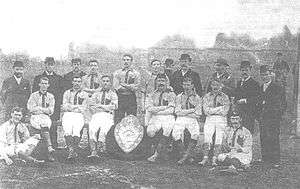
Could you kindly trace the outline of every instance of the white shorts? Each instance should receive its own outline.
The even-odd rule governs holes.
[[[90,139],[94,139],[92,140],[97,141],[105,142],[105,139],[107,134],[113,125],[114,123],[113,114],[112,114],[105,112],[100,112],[93,115],[89,124],[89,133]],[[99,130],[99,137],[97,137],[97,133]]]
[[[80,137],[80,133],[84,125],[85,121],[84,122],[84,117],[82,113],[69,112],[65,112],[63,115],[62,120],[62,125],[64,132],[64,136],[76,136]]]
[[[52,123],[52,122],[49,116],[45,114],[40,114],[38,115],[31,115],[30,122],[32,127],[34,127],[34,128],[39,130],[42,128],[40,127],[45,127],[50,128]]]
[[[20,143],[16,145],[11,145],[4,147],[1,149],[0,149],[2,154],[3,153],[10,157],[16,156],[20,153],[21,153],[25,155],[29,156],[37,145],[39,141],[36,137],[32,136],[23,143]]]
[[[147,132],[148,136],[153,137],[156,133],[157,132],[161,129],[163,130],[163,135],[166,136],[170,136],[171,133],[173,129],[175,123],[175,119],[173,115],[152,115],[151,119],[150,120],[147,128]]]
[[[215,132],[216,132],[215,143],[217,145],[221,145],[226,126],[227,126],[227,117],[217,115],[213,115],[211,116],[207,116],[206,119],[204,126],[204,143],[212,144],[212,137]]]
[[[186,117],[177,117],[176,121],[175,122],[175,126],[174,126],[172,135],[175,141],[182,139],[183,133],[184,135],[184,130],[186,129],[190,132],[192,140],[193,139],[197,141],[200,134],[200,127],[196,118]]]

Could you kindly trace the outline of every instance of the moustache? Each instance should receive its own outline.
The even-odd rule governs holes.
[[[158,87],[164,87],[164,84],[159,84]]]

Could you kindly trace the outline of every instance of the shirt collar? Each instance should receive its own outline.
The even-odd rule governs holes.
[[[248,76],[246,79],[242,79],[243,83],[244,82],[248,81],[251,77],[252,76]]]
[[[19,84],[22,78],[23,77],[18,78],[14,75],[13,75],[15,79],[18,83]]]
[[[54,72],[49,73],[48,71],[45,71],[46,75],[54,75]]]
[[[110,91],[110,88],[106,89],[105,89],[102,87],[100,91],[102,92],[106,92]]]
[[[271,79],[268,83],[264,83],[264,86],[269,86],[271,84],[272,80]]]
[[[130,67],[128,68],[122,68],[122,71],[132,71],[134,70]]]
[[[47,96],[47,90],[44,94],[40,91],[39,90],[39,95],[42,96],[43,95]]]

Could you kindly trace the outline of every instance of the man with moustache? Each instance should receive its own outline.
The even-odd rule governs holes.
[[[93,94],[89,108],[90,108],[93,114],[91,120],[89,124],[89,129],[90,143],[91,153],[89,157],[98,157],[97,152],[98,147],[101,153],[105,152],[106,146],[106,136],[109,131],[114,123],[113,114],[114,110],[118,108],[118,99],[117,95],[114,90],[111,89],[111,80],[109,75],[105,75],[101,77],[102,83],[102,88],[97,91]]]
[[[260,88],[260,95],[256,106],[257,118],[260,124],[260,135],[261,145],[262,161],[271,164],[272,167],[277,168],[280,166],[280,137],[279,139],[280,131],[280,123],[282,119],[283,114],[286,109],[286,98],[284,89],[278,84],[272,81],[272,73],[268,67],[268,65],[262,65],[260,68],[260,76],[264,84]]]
[[[206,94],[203,98],[203,110],[206,116],[207,116],[205,121],[204,128],[204,139],[203,150],[204,156],[203,160],[198,164],[203,165],[208,164],[208,157],[209,151],[213,144],[213,136],[215,132],[215,142],[212,160],[212,165],[215,166],[217,165],[217,158],[220,153],[222,141],[225,129],[227,125],[227,115],[230,107],[230,103],[229,98],[226,94],[222,92],[222,83],[218,80],[213,80],[211,83],[212,91]]]
[[[34,129],[34,131],[36,130],[40,132],[41,136],[41,137],[45,142],[47,146],[47,160],[51,161],[55,161],[55,160],[52,154],[55,151],[52,145],[52,141],[50,139],[50,129],[52,125],[52,120],[51,122],[50,116],[53,115],[55,108],[55,99],[54,95],[49,92],[48,91],[48,87],[50,86],[48,77],[42,77],[40,78],[39,87],[39,91],[34,92],[31,94],[27,104],[28,109],[31,114],[30,121],[31,125]]]
[[[155,162],[159,158],[165,159],[165,156],[168,139],[173,129],[175,121],[174,113],[175,101],[176,96],[174,92],[170,91],[167,87],[167,79],[166,75],[162,74],[158,74],[156,79],[157,85],[157,89],[147,97],[146,104],[146,110],[151,113],[151,116],[147,128],[147,135],[151,138],[152,144],[152,149],[153,153],[151,157],[148,158],[148,161]]]
[[[26,111],[22,113],[26,113],[27,107],[26,109],[27,102],[31,92],[31,88],[29,80],[23,78],[24,68],[24,63],[20,61],[16,61],[13,63],[13,67],[14,75],[4,80],[2,86],[0,93],[0,100],[4,107],[5,113],[5,121],[9,120],[10,118],[12,108],[16,106],[21,107],[21,108]]]
[[[171,87],[173,88],[176,95],[180,94],[180,93],[184,92],[183,85],[182,87],[183,79],[184,77],[188,77],[192,78],[194,85],[194,89],[197,94],[197,95],[202,96],[202,86],[200,77],[198,73],[194,71],[191,70],[191,59],[190,55],[186,54],[182,54],[180,57],[179,62],[180,60],[180,69],[174,72],[172,75],[170,83]]]
[[[242,119],[242,126],[246,128],[253,134],[254,130],[255,118],[255,106],[257,102],[257,98],[260,94],[260,90],[259,83],[252,78],[251,75],[252,67],[249,61],[242,61],[240,65],[240,70],[241,78],[237,83],[237,85],[235,91],[235,102],[238,106],[241,115],[240,115]]]
[[[115,124],[119,123],[125,116],[126,115],[135,115],[136,117],[137,111],[137,104],[136,93],[140,84],[140,73],[134,69],[132,67],[133,58],[132,55],[128,54],[124,54],[123,56],[123,60],[124,64],[122,69],[116,70],[113,74],[113,86],[116,91],[117,91],[118,99],[118,108],[115,113]]]
[[[72,71],[69,72],[63,76],[64,82],[64,91],[65,91],[72,88],[72,85],[73,79],[75,76],[78,77],[82,77],[86,75],[88,75],[83,71],[82,70],[82,62],[80,58],[75,58],[71,60],[72,67]]]
[[[54,72],[55,65],[55,61],[53,57],[46,57],[44,62],[45,66],[45,71],[41,74],[35,77],[34,79],[32,92],[40,91],[39,90],[39,86],[40,80],[43,76],[44,77],[48,78],[49,82],[48,92],[54,95],[55,101],[55,105],[53,114],[50,116],[52,124],[50,130],[50,135],[53,148],[57,148],[58,147],[57,138],[57,121],[60,120],[60,113],[62,101],[63,89],[64,91],[63,84],[63,77]]]
[[[85,123],[85,117],[84,117],[87,106],[88,93],[82,90],[82,78],[80,77],[75,76],[73,79],[73,87],[65,92],[63,96],[63,100],[62,111],[64,112],[62,118],[62,125],[64,132],[64,136],[69,152],[67,159],[70,160],[75,158],[78,156],[76,151],[81,138],[80,139],[80,134],[83,127]]]

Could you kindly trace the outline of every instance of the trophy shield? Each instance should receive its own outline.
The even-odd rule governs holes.
[[[137,117],[133,116],[134,115],[131,115],[124,117],[121,122],[117,124],[114,130],[114,134],[116,141],[119,146],[125,153],[129,153],[135,149],[141,142],[143,138],[144,134],[144,129],[142,125],[140,123]]]

